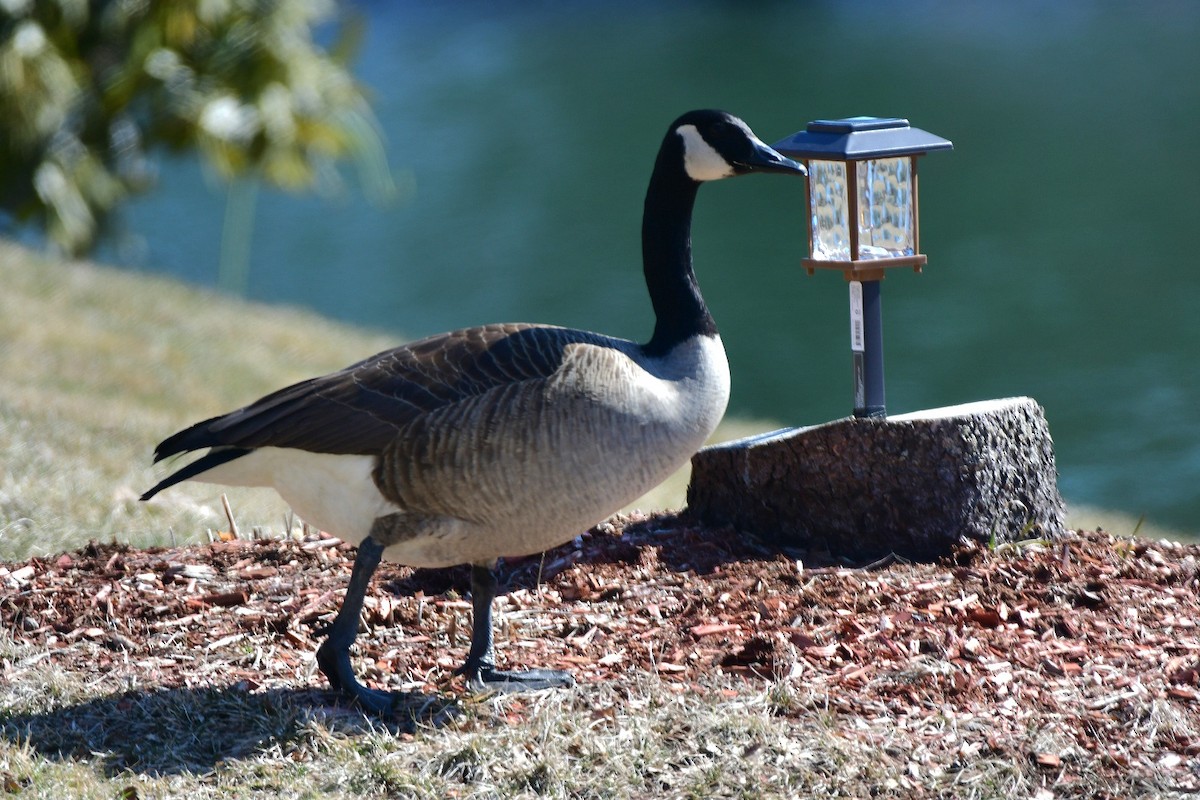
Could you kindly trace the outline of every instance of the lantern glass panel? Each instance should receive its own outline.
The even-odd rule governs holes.
[[[912,183],[912,166],[910,157],[868,159],[857,166],[859,245],[859,259],[891,258],[915,255]]]
[[[847,261],[851,260],[848,209],[848,195],[845,163],[819,160],[808,161],[811,219],[812,259],[828,261]]]

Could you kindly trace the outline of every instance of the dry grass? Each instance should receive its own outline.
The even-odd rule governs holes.
[[[917,716],[887,705],[867,716],[847,711],[837,685],[808,673],[770,681],[750,680],[707,667],[683,681],[638,667],[576,688],[524,697],[462,698],[446,724],[401,730],[332,703],[307,661],[284,681],[256,686],[230,674],[279,649],[278,634],[265,630],[196,662],[199,672],[180,684],[166,683],[152,660],[81,636],[32,645],[0,630],[0,794],[22,798],[307,798],[912,797],[945,798],[1187,797],[1178,775],[1194,768],[1169,750],[1112,770],[1132,747],[1090,753],[1051,714],[1033,718],[997,747],[986,718],[946,705]],[[393,343],[393,338],[359,332],[296,310],[246,304],[158,279],[80,263],[49,262],[0,241],[4,286],[0,307],[0,560],[63,552],[94,538],[144,545],[202,541],[204,528],[225,528],[217,489],[189,486],[148,507],[134,500],[160,473],[148,464],[154,443],[183,424],[231,408],[292,380],[343,365]],[[1177,701],[1146,695],[1100,709],[1131,743],[1196,741],[1200,735]],[[284,509],[269,492],[230,492],[241,526],[280,528]],[[945,682],[947,666],[930,657],[870,678],[893,686]],[[121,661],[126,669],[63,669],[67,655],[82,664]],[[678,504],[682,478],[649,504]],[[1068,706],[1091,703],[1097,687],[1080,686]],[[193,656],[206,650],[182,639],[162,645]],[[1032,753],[1048,754],[1046,765],[1029,762]]]
[[[286,382],[340,366],[385,346],[385,338],[358,332],[294,309],[277,309],[237,302],[161,279],[88,264],[45,260],[13,244],[0,241],[5,289],[0,295],[0,464],[0,557],[53,552],[81,545],[91,537],[145,543],[166,540],[171,528],[186,542],[221,522],[211,489],[188,488],[150,509],[136,503],[136,497],[156,479],[149,460],[155,442],[184,424],[236,406]],[[281,510],[268,493],[239,492],[237,504],[249,521],[278,524]]]
[[[632,674],[625,680],[519,697],[498,697],[467,703],[448,725],[402,733],[354,713],[329,707],[312,691],[273,690],[251,694],[236,685],[204,689],[142,690],[80,685],[57,678],[37,663],[39,653],[8,647],[7,663],[25,689],[18,698],[6,690],[0,713],[0,780],[20,798],[111,798],[115,797],[264,798],[366,797],[371,798],[679,798],[916,797],[965,799],[1090,797],[1159,798],[1195,796],[1150,773],[1132,769],[1123,782],[1080,780],[1058,787],[1058,772],[987,753],[987,729],[947,718],[915,732],[906,719],[884,715],[858,721],[841,718],[826,710],[829,700],[798,681],[754,686],[737,679],[714,677],[685,688],[645,673]],[[1028,731],[1028,751],[1058,752],[1063,741],[1051,725]],[[945,749],[961,751],[961,757],[946,762]],[[930,739],[952,742],[951,748],[925,743]]]

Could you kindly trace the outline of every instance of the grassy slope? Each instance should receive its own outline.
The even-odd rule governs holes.
[[[153,446],[185,424],[231,409],[290,382],[338,368],[397,343],[395,337],[369,333],[329,321],[302,310],[250,303],[187,287],[167,279],[89,264],[45,259],[15,245],[0,240],[0,556],[4,560],[73,549],[92,539],[115,539],[140,546],[167,542],[172,534],[180,544],[201,539],[206,528],[227,528],[216,487],[196,484],[174,489],[147,505],[135,499],[168,470],[150,465]],[[281,528],[286,507],[271,491],[231,489],[227,491],[240,526]],[[681,504],[686,479],[681,475],[638,505],[649,508]],[[767,427],[730,422],[717,435],[725,439]]]
[[[238,302],[163,279],[87,264],[46,260],[10,243],[0,242],[0,376],[0,465],[0,558],[78,547],[91,538],[114,538],[142,545],[165,538],[170,527],[185,541],[221,524],[213,487],[188,487],[151,506],[136,503],[136,495],[150,486],[163,471],[150,466],[153,444],[182,425],[236,406],[284,383],[341,366],[387,345],[387,340],[324,321],[313,314]],[[279,504],[262,491],[238,493],[234,507],[252,523],[271,521],[280,527]]]

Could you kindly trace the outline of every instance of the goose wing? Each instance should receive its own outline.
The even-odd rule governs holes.
[[[200,422],[164,440],[155,450],[155,461],[180,453],[205,448],[228,448],[243,451],[259,447],[284,447],[331,454],[380,455],[399,433],[428,413],[476,398],[495,389],[550,377],[561,367],[566,346],[577,343],[606,344],[608,338],[582,331],[538,325],[502,324],[460,330],[424,339],[378,354],[335,373],[294,384],[266,396],[242,409]]]

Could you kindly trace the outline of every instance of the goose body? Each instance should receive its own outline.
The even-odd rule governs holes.
[[[562,672],[502,673],[494,669],[489,613],[496,582],[490,570],[498,557],[531,554],[561,544],[643,494],[684,464],[714,430],[726,409],[730,386],[726,354],[692,272],[689,222],[700,183],[752,171],[803,173],[803,168],[767,147],[739,119],[718,111],[694,111],[679,118],[668,131],[658,155],[646,197],[642,236],[645,279],[657,320],[653,337],[644,344],[551,325],[494,324],[441,334],[380,353],[340,371],[279,390],[239,410],[198,423],[161,442],[155,460],[190,451],[208,451],[149,490],[143,500],[182,480],[273,487],[305,521],[360,546],[346,600],[317,659],[331,683],[374,709],[389,708],[387,696],[358,685],[350,669],[349,656],[368,579],[381,558],[423,568],[470,563],[476,615],[470,652],[461,670],[471,682],[536,687],[570,682]]]
[[[493,325],[445,334],[380,354],[346,370],[303,385],[289,400],[272,399],[200,425],[205,436],[224,438],[238,446],[264,441],[245,454],[199,474],[199,480],[229,485],[270,486],[308,523],[357,544],[370,533],[377,518],[388,520],[374,535],[388,560],[419,567],[441,567],[540,552],[572,538],[662,482],[702,446],[723,415],[729,394],[728,366],[718,337],[694,337],[662,357],[646,356],[635,343],[562,328],[519,325]],[[431,367],[417,355],[459,341],[475,342],[469,359],[476,364],[493,353],[527,345],[541,348],[536,371],[531,360],[521,359],[529,373],[514,381],[515,360],[469,389],[459,387],[451,402],[434,401],[422,392],[428,407],[381,397],[388,387],[414,388]],[[386,404],[394,429],[358,452],[338,454],[288,446],[306,412],[350,417],[341,407],[311,409],[339,394]],[[239,434],[266,413],[282,414],[289,433]],[[465,365],[446,361],[442,369],[461,379]]]

